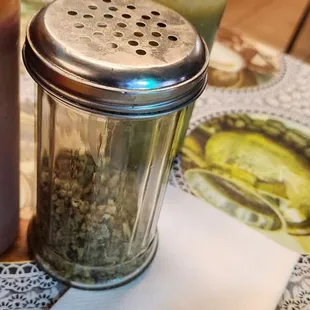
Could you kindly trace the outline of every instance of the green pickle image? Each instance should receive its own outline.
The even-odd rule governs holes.
[[[281,243],[299,251],[310,252],[310,139],[309,128],[298,126],[291,126],[291,122],[287,122],[281,119],[274,119],[264,116],[251,116],[243,114],[228,114],[201,123],[185,140],[182,150],[181,164],[185,180],[191,192],[246,224],[262,231]]]

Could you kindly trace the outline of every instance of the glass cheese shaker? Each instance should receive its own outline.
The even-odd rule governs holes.
[[[18,230],[19,210],[19,65],[19,11],[19,0],[1,0],[0,3],[0,253],[4,252],[13,242],[17,235]]]
[[[53,276],[75,287],[87,289],[104,289],[124,284],[139,275],[151,262],[155,254],[158,241],[156,228],[172,162],[177,150],[181,134],[195,101],[206,86],[208,52],[204,43],[193,27],[179,14],[159,4],[143,0],[57,0],[39,12],[32,21],[28,29],[23,54],[25,65],[38,85],[37,128],[38,141],[37,166],[37,211],[29,231],[29,242],[39,264]]]

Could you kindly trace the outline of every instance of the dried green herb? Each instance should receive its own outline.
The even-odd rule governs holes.
[[[108,158],[99,158],[96,163],[91,154],[70,150],[61,150],[56,154],[53,166],[47,154],[43,154],[41,161],[41,169],[38,184],[38,209],[34,227],[36,239],[34,246],[41,257],[50,265],[47,269],[52,269],[63,278],[72,281],[80,281],[88,284],[106,281],[130,274],[146,260],[149,250],[140,256],[130,248],[134,224],[137,217],[138,207],[136,187],[137,183],[136,172],[116,168]]]

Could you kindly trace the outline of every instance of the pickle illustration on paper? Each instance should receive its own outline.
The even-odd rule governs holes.
[[[304,245],[306,236],[309,236],[308,244],[310,240],[310,133],[308,128],[280,119],[261,115],[227,114],[206,121],[197,126],[185,140],[182,151],[181,164],[186,184],[192,193],[247,224],[264,232],[272,233],[283,232],[298,242],[300,247],[309,250]]]
[[[279,73],[279,61],[278,54],[269,48],[267,48],[256,43],[250,43],[237,34],[230,31],[224,28],[219,28],[217,42],[214,44],[210,59],[209,76],[209,85],[222,88],[241,89],[252,87],[257,87],[273,80]]]

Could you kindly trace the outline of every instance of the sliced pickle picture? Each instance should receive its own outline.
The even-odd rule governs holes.
[[[267,233],[274,232],[286,233],[289,238],[295,238],[303,248],[310,249],[310,131],[307,127],[275,117],[271,118],[265,115],[227,114],[200,123],[185,140],[182,150],[181,159],[181,166],[184,178],[189,190],[196,196],[203,199],[246,224]],[[309,236],[309,246],[304,246],[306,236]]]
[[[240,184],[234,183],[222,176],[215,173],[209,172],[202,169],[191,169],[186,171],[184,176],[187,183],[189,183],[194,194],[210,202],[229,214],[237,218],[247,224],[257,228],[271,230],[277,230],[282,228],[281,220],[276,211],[276,206],[272,206],[272,203],[262,197],[253,190]]]

